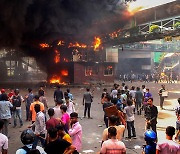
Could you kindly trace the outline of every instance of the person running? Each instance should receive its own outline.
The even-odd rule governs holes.
[[[145,109],[145,113],[146,125],[146,129],[148,129],[152,128],[152,130],[156,133],[157,133],[156,128],[157,121],[158,111],[157,107],[154,105],[153,104],[153,98],[149,98],[147,102],[147,105]]]
[[[135,105],[132,104],[134,103],[130,100],[127,100],[127,105],[124,109],[124,113],[126,114],[126,120],[127,124],[128,136],[127,138],[129,139],[134,138],[136,138],[136,133],[134,125],[134,119],[135,121],[134,113]],[[131,136],[131,132],[132,130],[132,134]]]
[[[0,133],[0,148],[0,153],[5,154],[9,153],[8,152],[8,140],[7,136],[3,135],[5,134]],[[4,125],[4,121],[0,119],[0,132],[2,131]]]
[[[121,140],[120,142],[117,138],[116,140],[117,131],[115,127],[112,127],[108,128],[108,134],[109,138],[108,140],[103,142],[100,152],[100,154],[124,154],[126,153],[126,149],[125,145]]]
[[[156,154],[179,154],[180,152],[180,145],[176,143],[173,141],[173,137],[175,134],[175,128],[171,126],[168,126],[166,129],[166,139],[162,141],[157,143],[156,150]]]

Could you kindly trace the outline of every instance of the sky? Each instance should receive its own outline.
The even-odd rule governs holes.
[[[171,2],[175,1],[177,0],[136,0],[135,2],[131,2],[129,6],[129,9],[132,10],[138,7],[142,7],[142,9],[140,10],[146,9],[160,5]]]

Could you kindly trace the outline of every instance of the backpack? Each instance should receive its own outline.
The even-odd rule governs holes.
[[[14,111],[16,110],[16,107],[20,107],[21,105],[21,97],[19,96],[13,96],[12,101],[13,106],[11,110]]]
[[[22,146],[24,147],[20,148],[26,151],[26,154],[41,154],[39,150],[37,149],[32,149],[31,147],[31,149],[26,146]]]

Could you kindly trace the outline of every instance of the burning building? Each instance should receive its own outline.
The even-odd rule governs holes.
[[[116,30],[122,28],[129,21],[130,17],[127,12],[127,8],[123,0],[98,0],[98,4],[96,0],[88,1],[90,0],[63,0],[47,1],[49,0],[41,1],[30,1],[26,0],[13,2],[2,0],[0,4],[1,29],[0,40],[0,49],[6,49],[7,52],[11,48],[17,53],[24,53],[19,58],[20,62],[24,56],[34,58],[34,62],[37,62],[38,69],[47,74],[47,80],[53,83],[83,83],[93,81],[113,81],[114,71],[114,64],[118,61],[110,60],[109,55],[113,54],[113,52],[108,51],[102,44],[100,37],[93,38],[96,36],[100,36],[101,38]],[[2,60],[5,68],[7,67],[6,60]],[[22,67],[21,71],[13,71],[16,72],[21,72],[26,69]],[[96,41],[92,45],[93,39]],[[9,70],[13,70],[12,65]],[[24,61],[20,64],[25,65]],[[31,68],[30,64],[27,66]],[[16,66],[21,66],[17,64]],[[15,61],[17,61],[17,57]],[[12,72],[12,76],[14,76]]]

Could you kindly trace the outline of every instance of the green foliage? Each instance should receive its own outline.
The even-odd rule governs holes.
[[[179,21],[174,24],[174,28],[180,28],[180,22]]]
[[[151,25],[149,31],[150,32],[155,32],[159,31],[159,26],[157,25]]]

